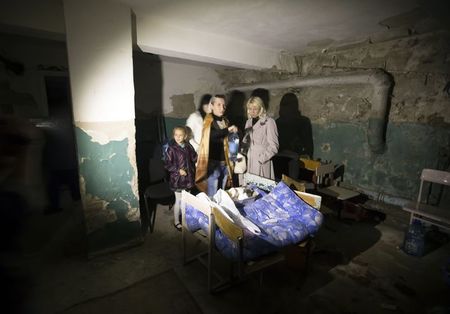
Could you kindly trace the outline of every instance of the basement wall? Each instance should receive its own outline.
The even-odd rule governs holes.
[[[346,46],[324,49],[316,49],[308,54],[297,56],[298,71],[294,73],[287,73],[274,70],[262,71],[235,70],[229,69],[219,71],[220,76],[228,87],[311,76],[321,76],[342,72],[378,68],[382,69],[392,75],[394,83],[386,133],[386,151],[381,154],[372,154],[367,143],[367,134],[368,119],[371,108],[372,91],[370,86],[331,86],[294,89],[270,90],[269,112],[273,117],[278,118],[280,100],[285,93],[293,92],[299,100],[299,109],[303,115],[311,120],[313,132],[314,157],[345,165],[344,181],[348,184],[368,192],[380,199],[387,198],[394,202],[401,202],[405,199],[414,199],[417,195],[420,173],[423,168],[448,169],[450,162],[450,33],[442,31],[408,36],[394,39],[376,38]],[[431,197],[439,198],[438,193]]]
[[[163,61],[161,62],[162,84],[162,108],[165,118],[167,135],[170,136],[174,126],[179,125],[184,125],[187,117],[197,109],[202,96],[207,93],[211,94],[220,93],[224,93],[225,89],[214,67],[200,64],[188,64],[175,61]]]

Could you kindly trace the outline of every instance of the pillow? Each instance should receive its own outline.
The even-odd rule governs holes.
[[[241,214],[237,208],[228,193],[221,189],[219,189],[213,198],[217,203],[218,208],[221,212],[228,213],[231,218],[232,216],[232,221],[240,227],[245,229],[256,235],[261,233],[260,229],[253,223]]]

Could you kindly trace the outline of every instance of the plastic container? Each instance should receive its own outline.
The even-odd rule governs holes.
[[[413,220],[413,223],[409,227],[405,235],[403,249],[407,254],[420,257],[423,256],[425,248],[425,229],[422,223],[418,220]]]
[[[237,133],[232,133],[228,135],[229,153],[229,157],[231,161],[236,161],[237,159],[237,155],[239,151],[239,137]]]

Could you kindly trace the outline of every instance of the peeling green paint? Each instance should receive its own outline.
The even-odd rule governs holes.
[[[369,125],[367,131],[367,133],[368,143],[372,151],[379,154],[383,153],[385,149],[385,145],[383,137],[386,124],[386,123],[385,119],[379,118],[369,118]]]
[[[179,118],[165,117],[165,123],[167,135],[169,137],[171,137],[172,131],[175,126],[177,126],[181,125],[181,126],[185,125],[186,121],[186,119],[184,118]]]
[[[445,128],[436,128],[421,124],[405,123],[388,123],[386,138],[386,151],[382,155],[371,153],[366,140],[367,124],[335,123],[330,124],[313,124],[313,137],[316,153],[314,157],[324,160],[331,160],[336,163],[342,163],[346,165],[344,181],[361,188],[377,192],[382,192],[393,196],[414,199],[417,195],[420,172],[424,168],[436,168],[448,161],[450,146],[450,130]],[[321,148],[326,144],[332,148],[328,151]]]
[[[381,154],[372,153],[368,143],[367,123],[356,123],[332,122],[325,124],[313,123],[314,158],[320,158],[324,160],[330,160],[336,163],[342,163],[346,166],[344,180],[355,186],[369,191],[380,192],[394,196],[413,200],[417,195],[420,172],[424,168],[439,168],[440,164],[444,162],[443,158],[450,155],[450,129],[444,127],[440,128],[416,123],[388,123],[386,133],[386,143],[371,143],[385,152]],[[172,128],[176,125],[184,125],[186,120],[166,117],[166,129],[170,137]],[[371,121],[380,125],[379,121]]]
[[[85,206],[85,214],[88,237],[89,251],[96,251],[122,245],[140,236],[140,220],[129,221],[129,217],[134,216],[139,207],[138,197],[133,193],[131,185],[136,174],[127,154],[128,144],[128,139],[118,140],[113,140],[103,145],[95,141],[85,132],[80,128],[76,126],[76,134],[78,147],[79,167],[79,172],[83,182],[83,194]],[[99,203],[104,205],[98,207]]]

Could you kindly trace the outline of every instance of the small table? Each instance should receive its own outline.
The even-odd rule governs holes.
[[[337,186],[328,186],[330,187],[323,188],[319,188],[317,192],[322,193],[335,198],[339,200],[344,201],[360,195],[360,193],[355,191],[344,188]]]
[[[352,218],[356,218],[356,220],[360,220],[361,218],[356,209],[359,205],[357,205],[364,202],[368,199],[361,200],[360,198],[365,195],[362,195],[361,193],[351,190],[337,186],[331,186],[324,188],[320,188],[317,190],[318,194],[322,195],[326,198],[338,201],[336,202],[338,213],[338,219],[342,218],[342,209],[347,208],[352,211],[356,211],[356,214],[352,215],[351,214]]]

